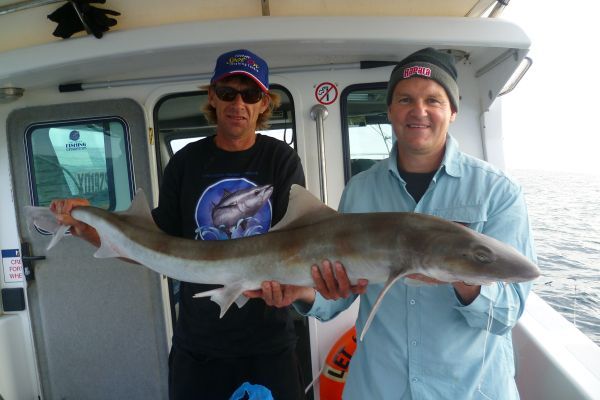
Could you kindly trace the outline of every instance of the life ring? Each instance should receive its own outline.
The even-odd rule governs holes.
[[[323,370],[320,376],[320,396],[321,400],[341,400],[342,394],[346,379],[350,362],[353,355],[356,349],[356,331],[354,325],[337,340],[328,353]]]

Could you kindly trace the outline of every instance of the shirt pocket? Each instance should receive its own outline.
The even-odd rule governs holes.
[[[479,205],[457,205],[457,206],[445,208],[437,208],[424,211],[425,213],[458,223],[468,227],[476,231],[481,232],[484,224],[487,220],[487,213],[484,207]]]

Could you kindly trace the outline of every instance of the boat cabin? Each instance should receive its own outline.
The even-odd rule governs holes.
[[[504,168],[501,101],[524,75],[531,61],[527,56],[530,40],[522,28],[500,17],[505,1],[347,1],[237,0],[207,1],[112,0],[93,6],[119,11],[115,24],[99,38],[83,30],[66,39],[51,36],[57,25],[46,17],[67,2],[0,0],[0,95],[0,231],[2,258],[0,318],[0,399],[167,399],[168,352],[177,310],[175,282],[148,269],[118,260],[93,258],[93,247],[76,238],[67,237],[51,251],[45,250],[51,237],[26,226],[24,206],[46,206],[56,197],[86,197],[94,205],[113,211],[126,210],[137,188],[142,188],[155,205],[162,173],[171,156],[189,142],[215,133],[200,111],[218,54],[245,47],[269,61],[271,88],[283,98],[264,134],[279,138],[295,149],[302,161],[309,191],[335,209],[347,179],[388,155],[393,139],[385,104],[386,82],[395,63],[416,50],[430,46],[447,51],[456,58],[461,92],[460,111],[450,130],[464,151]],[[532,293],[525,316],[514,330],[519,389],[523,399],[591,399],[600,397],[600,349]],[[331,346],[354,322],[358,304],[334,320],[323,324],[311,318],[297,317],[298,352],[308,382],[318,376]],[[318,389],[309,395],[319,400]]]

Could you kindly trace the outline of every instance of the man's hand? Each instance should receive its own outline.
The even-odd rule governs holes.
[[[91,203],[86,199],[78,198],[72,198],[70,199],[57,199],[52,201],[49,208],[55,215],[59,224],[71,226],[71,233],[75,236],[80,237],[98,247],[100,244],[100,240],[95,229],[89,225],[73,218],[71,215],[73,209],[80,206],[87,206]]]
[[[316,265],[311,266],[311,272],[315,285],[316,290],[326,299],[335,300],[341,298],[346,298],[352,294],[364,294],[369,281],[365,279],[359,279],[356,285],[352,285],[348,277],[345,269],[341,262],[337,261],[333,264],[328,260],[323,260],[321,269]]]
[[[359,279],[356,285],[351,284],[343,266],[340,262],[336,262],[333,267],[330,261],[324,259],[321,270],[316,264],[311,267],[311,273],[315,284],[315,288],[302,286],[288,285],[284,285],[275,281],[264,281],[261,286],[261,289],[243,292],[247,298],[262,298],[268,306],[286,307],[296,301],[301,301],[309,305],[314,303],[316,292],[317,290],[325,299],[332,299],[347,298],[351,293],[358,294],[363,294],[366,290],[368,280],[364,279]]]
[[[309,287],[290,285],[283,285],[276,281],[264,281],[261,286],[261,289],[249,291],[242,293],[249,298],[262,298],[268,306],[286,307],[297,301],[301,301],[308,304],[314,303],[315,297],[315,291],[313,288]]]

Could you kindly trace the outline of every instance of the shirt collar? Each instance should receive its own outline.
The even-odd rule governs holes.
[[[387,162],[388,164],[388,169],[390,173],[402,182],[404,182],[404,181],[400,175],[398,168],[398,152],[397,148],[398,144],[397,141],[394,141],[393,145],[390,151],[389,157]]]
[[[460,162],[459,164],[460,153],[458,143],[454,137],[449,134],[447,134],[446,146],[445,150],[445,154],[443,159],[441,165],[450,176],[457,177],[461,176]]]
[[[435,181],[439,175],[442,169],[451,176],[456,177],[461,177],[459,160],[460,154],[458,143],[450,134],[447,134],[445,149],[445,153],[439,169],[434,178]],[[398,157],[397,142],[394,142],[392,149],[390,151],[390,155],[388,159],[388,170],[395,176],[402,181],[404,181],[401,177],[398,168]]]

